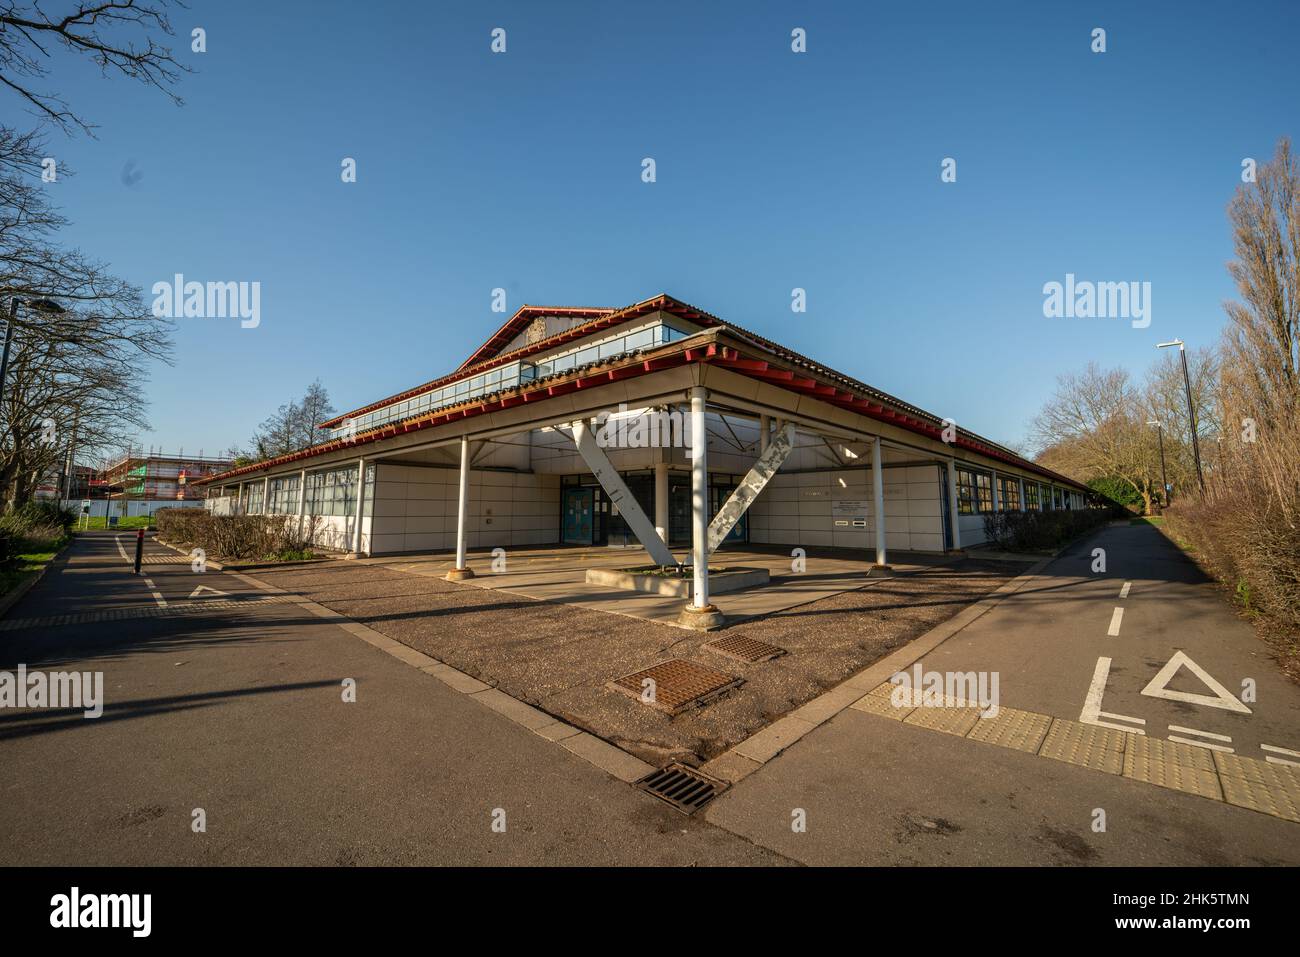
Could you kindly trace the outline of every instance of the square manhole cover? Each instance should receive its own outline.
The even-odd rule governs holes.
[[[643,670],[612,680],[608,686],[670,715],[674,715],[688,708],[700,706],[726,691],[743,684],[744,680],[685,659],[670,659]]]
[[[768,661],[787,654],[787,650],[783,648],[741,635],[730,635],[705,644],[704,648],[730,658],[748,663],[756,663]]]

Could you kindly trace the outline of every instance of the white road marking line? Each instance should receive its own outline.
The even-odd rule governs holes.
[[[145,577],[144,580],[155,600],[160,608],[166,608],[168,604],[149,577]]]
[[[1285,754],[1296,758],[1300,758],[1300,752],[1265,744],[1260,744],[1261,749],[1267,752],[1273,752],[1279,754]],[[1300,767],[1300,762],[1289,760],[1271,755],[1266,755],[1266,762],[1295,767]]]
[[[1145,724],[1145,720],[1121,715],[1115,715],[1101,710],[1101,705],[1112,659],[1107,657],[1099,657],[1079,720],[1082,723],[1105,727],[1134,734],[1145,735],[1145,730],[1100,720],[1103,716],[1136,723]]]
[[[216,596],[227,596],[230,594],[205,585],[199,585],[190,593],[189,598],[194,598],[199,597],[205,592],[209,592]]]
[[[1197,704],[1252,715],[1251,709],[1241,702],[1203,668],[1180,650],[1175,653],[1166,664],[1141,691],[1142,695]],[[1167,686],[1169,682],[1184,665],[1203,682],[1215,695],[1210,695],[1170,690]]]
[[[122,557],[128,564],[133,564],[133,559],[129,557],[122,543],[122,536],[115,536],[115,542]]]
[[[1124,599],[1128,597],[1132,582],[1126,581],[1123,585],[1119,594],[1119,599]]]
[[[1195,746],[1207,749],[1230,753],[1235,753],[1233,748],[1224,746],[1182,737],[1174,735],[1170,735],[1168,740]]]
[[[1232,737],[1199,730],[1180,726],[1176,726],[1170,725],[1168,730],[1184,734],[1190,734],[1212,739],[1228,743],[1232,741]]]
[[[1300,758],[1300,752],[1266,744],[1260,744],[1262,750],[1279,754],[1283,754],[1298,758]]]
[[[1108,636],[1119,636],[1120,632],[1120,628],[1124,612],[1123,607],[1115,607],[1109,627],[1108,632]]]

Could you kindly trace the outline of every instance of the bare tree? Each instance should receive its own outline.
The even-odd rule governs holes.
[[[319,424],[333,416],[335,410],[325,388],[317,379],[308,386],[304,396],[281,405],[275,412],[261,423],[250,442],[251,447],[248,453],[232,448],[235,459],[250,458],[255,461],[271,458],[314,446],[320,441]]]
[[[143,425],[141,360],[170,359],[170,322],[152,316],[140,291],[79,251],[60,248],[53,240],[64,220],[31,182],[33,169],[39,167],[39,138],[0,127],[0,304],[5,322],[12,324],[11,358],[0,404],[0,487],[7,503],[23,502],[73,434],[73,422],[87,439],[81,447],[86,451],[105,450],[125,432]],[[54,302],[62,312],[30,309],[33,302]]]
[[[303,447],[312,447],[322,439],[319,424],[333,417],[336,411],[325,388],[317,378],[308,387],[305,395],[299,405],[300,416],[299,429],[299,441]]]
[[[172,89],[186,68],[175,59],[170,48],[156,41],[155,35],[173,36],[166,12],[170,0],[71,0],[65,3],[0,1],[0,86],[8,89],[37,115],[67,131],[75,127],[90,133],[93,128],[58,95],[39,89],[50,75],[54,48],[91,59],[105,76],[124,76],[158,89],[175,102],[182,102]],[[46,8],[58,5],[58,12],[52,13]]]
[[[1091,362],[1082,373],[1060,375],[1056,391],[1031,424],[1031,441],[1039,450],[1038,461],[1083,482],[1096,479],[1116,479],[1131,487],[1142,498],[1145,510],[1149,513],[1158,483],[1158,454],[1155,431],[1146,426],[1142,398],[1132,384],[1128,372],[1121,368],[1105,370]]]

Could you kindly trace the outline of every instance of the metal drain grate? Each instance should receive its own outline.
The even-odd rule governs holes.
[[[685,659],[671,659],[643,670],[612,680],[607,686],[672,716],[690,707],[697,707],[728,690],[743,684],[744,680]]]
[[[674,763],[662,769],[658,769],[637,782],[636,786],[662,800],[685,814],[691,814],[705,806],[729,786],[723,782],[705,775],[686,765]]]
[[[704,648],[730,658],[748,663],[756,663],[768,661],[787,654],[786,649],[741,635],[732,635],[704,644]]]

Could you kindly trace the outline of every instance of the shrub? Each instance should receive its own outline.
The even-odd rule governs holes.
[[[58,527],[66,530],[72,527],[78,516],[70,509],[64,508],[53,502],[31,501],[24,504],[5,517],[21,523],[31,528],[42,527]]]
[[[245,515],[219,516],[201,508],[165,508],[155,514],[159,537],[173,544],[200,548],[211,557],[260,560],[290,560],[283,556],[310,556],[310,545],[315,522],[310,520],[299,536],[297,516],[285,515]]]

